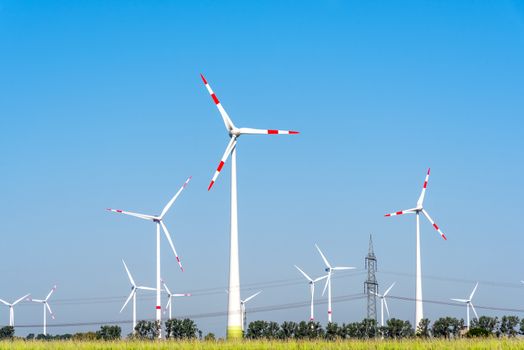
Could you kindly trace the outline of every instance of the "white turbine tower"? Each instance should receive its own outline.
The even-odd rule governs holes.
[[[131,299],[133,299],[133,333],[135,333],[136,321],[136,298],[137,290],[145,290],[156,291],[156,289],[154,288],[142,286],[137,286],[124,260],[122,260],[130,282],[132,287],[131,286],[131,291],[120,311],[120,313],[122,312]]]
[[[325,286],[322,295],[324,295],[327,287],[328,293],[328,322],[332,323],[332,307],[331,276],[335,271],[356,269],[354,267],[332,267],[316,243],[315,245],[323,260],[326,266],[325,270],[327,273],[327,278]]]
[[[164,314],[168,309],[169,311],[169,319],[173,318],[172,317],[172,298],[177,297],[187,297],[192,295],[189,293],[172,293],[169,289],[164,280],[162,283],[166,292],[168,297],[168,301],[164,310]]]
[[[464,303],[466,304],[467,314],[467,321],[466,325],[469,330],[470,327],[470,316],[469,307],[470,309],[470,306],[474,313],[476,318],[478,319],[478,316],[472,302],[472,299],[476,291],[478,286],[478,281],[475,286],[468,299],[451,299],[451,300],[459,302]]]
[[[160,273],[161,275],[160,254],[160,229],[162,228],[166,238],[168,241],[179,265],[181,270],[183,271],[182,265],[168,230],[163,221],[166,214],[182,191],[187,185],[191,179],[191,177],[189,177],[178,191],[167,204],[159,215],[149,215],[119,210],[108,208],[109,211],[123,214],[154,222],[156,226],[156,291],[157,289],[156,298],[156,318],[157,322],[161,323],[161,280]],[[159,334],[159,338],[163,337],[160,329]]]
[[[444,234],[423,207],[423,203],[428,182],[430,173],[430,169],[428,169],[423,188],[418,200],[415,208],[399,211],[385,215],[386,217],[407,214],[416,214],[416,302],[415,323],[415,327],[417,327],[423,318],[422,288],[421,269],[420,238],[420,223],[419,214],[422,213],[440,234],[445,241],[446,239]]]
[[[54,319],[55,319],[54,313],[52,311],[48,302],[49,299],[56,289],[56,285],[55,284],[44,300],[36,299],[32,299],[33,302],[39,303],[43,304],[43,335],[47,335],[47,312],[48,310],[51,316],[53,320]]]
[[[309,276],[302,270],[298,267],[299,266],[294,265],[309,282],[310,288],[311,297],[310,312],[310,321],[314,321],[314,299],[315,283],[328,277],[328,275],[326,275],[313,279]]]
[[[384,305],[389,319],[390,315],[386,299],[387,294],[388,294],[395,284],[397,282],[394,282],[382,295],[378,293],[373,293],[381,299],[381,326],[384,326]]]
[[[218,109],[221,115],[230,138],[229,142],[213,177],[208,187],[208,191],[212,188],[225,163],[231,154],[231,202],[230,247],[229,285],[228,302],[228,314],[227,337],[232,339],[241,338],[243,334],[242,327],[242,322],[240,292],[239,262],[238,249],[238,231],[237,208],[237,186],[236,163],[236,148],[237,140],[241,135],[256,134],[264,135],[293,134],[299,134],[295,131],[273,130],[245,128],[237,128],[233,123],[203,75],[200,75],[207,89]]]
[[[246,308],[245,304],[252,299],[262,292],[263,291],[260,291],[256,293],[243,300],[241,298],[240,304],[241,302],[242,321],[242,331],[245,331],[246,325]]]
[[[26,294],[26,295],[18,299],[14,302],[13,303],[9,303],[4,300],[0,299],[0,302],[9,307],[9,325],[13,327],[14,327],[14,306],[19,303],[25,299],[28,301],[30,301],[30,294]]]

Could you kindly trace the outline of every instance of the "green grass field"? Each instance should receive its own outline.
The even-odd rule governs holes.
[[[232,342],[201,342],[197,341],[191,342],[185,341],[181,342],[169,341],[156,342],[142,341],[123,341],[111,342],[95,341],[91,342],[61,341],[6,341],[0,342],[0,349],[14,349],[18,350],[31,349],[48,349],[67,350],[78,349],[82,350],[101,349],[144,349],[170,349],[235,350],[239,349],[254,350],[260,349],[293,350],[325,349],[330,350],[350,349],[361,350],[366,349],[387,350],[410,349],[513,349],[524,349],[524,340],[512,339],[486,339],[470,340],[465,339],[452,341],[440,340],[418,340],[384,341],[377,340],[365,341],[354,340],[333,342],[319,341],[292,341],[288,342],[278,341],[254,341]]]

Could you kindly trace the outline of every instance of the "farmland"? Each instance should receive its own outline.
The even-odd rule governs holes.
[[[516,339],[501,339],[492,338],[486,339],[434,340],[401,340],[397,341],[391,340],[384,341],[380,340],[373,340],[365,341],[361,340],[329,341],[247,341],[235,342],[211,341],[207,342],[199,341],[117,341],[113,342],[95,341],[27,341],[17,340],[0,342],[0,349],[13,349],[20,350],[31,349],[44,350],[48,349],[67,350],[78,349],[82,350],[101,349],[111,349],[115,350],[122,349],[169,349],[234,350],[238,349],[255,350],[260,349],[293,350],[326,349],[328,350],[353,349],[357,350],[364,349],[388,350],[409,349],[524,349],[524,340]]]

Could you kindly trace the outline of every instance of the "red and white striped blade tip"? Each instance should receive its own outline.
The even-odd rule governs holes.
[[[427,175],[430,175],[430,168],[428,168]]]
[[[270,129],[266,131],[268,132],[266,133],[271,134],[298,134],[301,132],[290,130],[276,130]]]
[[[394,216],[396,215],[400,215],[404,214],[404,211],[398,211],[394,213],[390,213],[383,215],[386,217]]]
[[[212,188],[215,182],[216,181],[211,181],[208,187],[208,191]]]
[[[205,85],[206,84],[207,85],[208,84],[207,81],[203,75],[204,74],[200,74],[201,77]]]

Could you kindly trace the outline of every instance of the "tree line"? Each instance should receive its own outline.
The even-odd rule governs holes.
[[[415,330],[409,321],[392,318],[388,320],[385,326],[381,326],[373,319],[365,319],[360,322],[344,323],[340,325],[336,323],[328,323],[324,328],[319,322],[307,321],[297,322],[287,321],[280,324],[272,321],[257,320],[249,323],[244,335],[245,339],[286,340],[313,340],[372,339],[376,338],[391,339],[401,339],[417,337],[426,338],[439,338],[452,339],[462,337],[514,337],[520,334],[524,335],[524,319],[520,320],[518,316],[508,316],[496,317],[482,316],[477,319],[472,319],[470,329],[465,328],[464,320],[451,317],[442,317],[432,322],[428,319],[423,319]],[[29,334],[24,340],[65,340],[88,341],[99,340],[112,341],[122,339],[121,327],[117,325],[103,325],[97,332],[83,332],[59,335]],[[165,338],[173,340],[215,340],[215,336],[212,332],[204,336],[192,319],[170,319],[164,322]],[[161,329],[160,322],[143,320],[138,322],[133,333],[127,335],[127,339],[156,340]],[[15,339],[15,327],[7,326],[0,329],[0,340]]]

